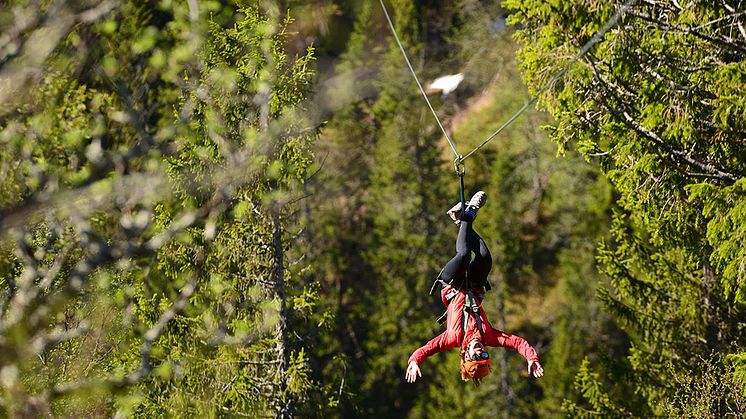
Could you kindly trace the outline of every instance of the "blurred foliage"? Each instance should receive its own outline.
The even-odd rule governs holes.
[[[6,102],[0,122],[4,147],[1,154],[4,237],[2,323],[2,407],[6,416],[160,416],[254,414],[266,417],[330,406],[329,396],[314,382],[302,336],[289,331],[315,314],[319,295],[292,265],[288,253],[299,225],[293,202],[313,160],[311,145],[316,136],[314,122],[299,117],[312,80],[312,48],[296,56],[287,56],[289,15],[272,4],[258,7],[251,2],[217,3],[132,2],[46,6],[17,2],[9,12],[28,18],[6,22],[4,41],[23,45],[27,37],[46,36],[54,46],[39,64],[27,90],[14,92],[24,99],[14,108]],[[9,54],[2,63],[3,81],[13,80],[24,56]],[[54,39],[47,25],[61,25]],[[65,24],[55,24],[53,18],[73,20]]]

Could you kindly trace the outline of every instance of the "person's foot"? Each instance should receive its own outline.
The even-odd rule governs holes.
[[[457,224],[460,222],[460,214],[462,207],[461,202],[459,201],[449,210],[448,210],[446,214]]]
[[[478,191],[473,195],[471,199],[467,204],[466,209],[461,216],[462,220],[472,221],[475,219],[477,211],[485,204],[486,200],[486,193],[483,191]]]
[[[473,195],[471,199],[467,204],[467,210],[471,207],[472,207],[477,210],[483,206],[485,204],[486,200],[486,193],[483,191],[478,191]]]
[[[471,208],[474,216],[476,215],[476,211],[483,206],[486,200],[486,193],[482,191],[479,191],[472,196],[471,200],[466,203],[467,211]],[[457,224],[461,221],[461,213],[462,207],[461,202],[457,202],[446,214]]]

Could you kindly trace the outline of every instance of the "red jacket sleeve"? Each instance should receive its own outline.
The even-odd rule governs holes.
[[[458,344],[457,340],[451,339],[447,330],[432,339],[423,346],[416,350],[409,358],[408,363],[414,362],[419,365],[426,358],[436,353],[456,347]]]
[[[527,361],[540,361],[535,350],[526,340],[519,336],[503,332],[490,326],[487,329],[485,333],[485,344],[489,346],[498,347],[509,347],[514,349],[520,353]]]

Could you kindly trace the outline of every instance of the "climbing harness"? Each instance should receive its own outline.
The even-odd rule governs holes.
[[[481,291],[475,294],[471,283],[468,279],[468,272],[466,278],[459,284],[447,283],[441,279],[440,273],[430,289],[430,295],[434,295],[434,291],[440,284],[443,288],[451,286],[450,290],[444,297],[447,304],[460,292],[465,292],[465,298],[464,309],[465,314],[462,325],[465,331],[467,315],[474,314],[480,333],[483,337],[483,332],[481,324],[481,319],[477,314],[479,310],[479,306],[476,298],[483,299],[486,293],[490,288],[487,282],[482,286]],[[438,318],[437,322],[441,324],[447,319],[447,310]]]
[[[471,289],[467,289],[465,299],[465,303],[463,308],[464,314],[462,318],[462,330],[464,338],[465,337],[468,321],[468,317],[471,316],[476,320],[477,327],[483,342],[484,340],[484,333],[482,321],[479,315],[479,306],[473,293]],[[460,344],[463,344],[463,336],[461,341]],[[483,298],[483,295],[480,296]]]
[[[479,311],[480,307],[476,299],[484,299],[484,293],[482,292],[475,294],[471,288],[465,288],[457,289],[453,287],[445,296],[446,303],[449,303],[458,293],[463,292],[465,295],[465,300],[463,308],[462,324],[461,324],[463,336],[466,334],[469,317],[473,317],[483,342],[484,340],[484,329],[482,320]],[[442,324],[446,320],[447,314],[447,309],[446,312],[437,321]],[[463,344],[463,337],[462,340],[459,344]]]

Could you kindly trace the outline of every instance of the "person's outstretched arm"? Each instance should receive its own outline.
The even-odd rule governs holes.
[[[526,340],[519,336],[503,332],[490,326],[485,333],[485,344],[489,346],[498,347],[509,347],[516,350],[526,359],[529,375],[538,378],[544,376],[544,370],[540,363],[535,350]]]
[[[405,376],[406,380],[411,383],[416,381],[417,377],[421,377],[421,373],[419,365],[423,360],[432,355],[439,352],[450,349],[458,345],[458,340],[450,338],[448,332],[445,331],[428,342],[424,345],[413,352],[408,361],[408,367]]]

